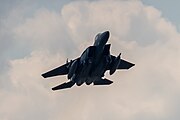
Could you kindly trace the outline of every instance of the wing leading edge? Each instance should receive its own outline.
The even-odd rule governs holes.
[[[51,77],[59,75],[64,75],[68,74],[68,70],[69,71],[67,67],[69,64],[70,63],[67,63],[63,65],[54,69],[47,72],[41,75],[45,78],[50,77]]]
[[[128,69],[134,66],[135,64],[129,62],[122,59],[121,60],[121,61],[118,68],[116,69]]]
[[[128,69],[134,66],[135,64],[132,63],[125,60],[121,59],[120,63],[117,69]],[[113,62],[116,57],[112,55],[111,56]]]

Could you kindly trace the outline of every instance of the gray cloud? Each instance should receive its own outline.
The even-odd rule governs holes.
[[[140,1],[114,1],[95,1],[91,2],[83,1],[78,1],[72,2],[66,5],[59,11],[53,11],[48,8],[42,8],[38,9],[30,16],[26,16],[26,10],[22,14],[18,9],[8,14],[12,15],[4,19],[8,23],[14,20],[13,24],[6,24],[1,21],[2,28],[0,32],[2,50],[4,55],[3,61],[8,63],[9,67],[1,72],[0,105],[0,119],[4,120],[45,119],[49,120],[66,119],[84,119],[88,120],[93,119],[97,120],[112,119],[118,120],[121,119],[132,120],[147,119],[145,120],[160,119],[166,120],[173,119],[179,119],[179,90],[180,86],[178,69],[180,65],[179,48],[179,40],[180,36],[173,25],[162,17],[160,12],[155,8],[143,5]],[[43,72],[64,63],[67,57],[72,58],[79,55],[87,46],[92,44],[95,34],[110,29],[111,35],[109,43],[112,43],[112,53],[115,55],[122,51],[122,57],[137,64],[132,70],[117,72],[114,76],[105,75],[114,81],[113,85],[106,87],[86,86],[78,87],[74,87],[69,90],[64,90],[56,92],[52,92],[49,88],[67,80],[62,76],[45,80],[39,75]],[[15,57],[10,57],[12,55]]]

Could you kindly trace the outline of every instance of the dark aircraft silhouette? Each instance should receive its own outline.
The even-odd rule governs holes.
[[[70,81],[57,86],[51,89],[53,90],[57,90],[61,89],[70,88],[76,83],[77,86],[81,86],[84,82],[88,85],[92,83],[95,85],[108,85],[114,82],[102,77],[108,69],[111,76],[117,69],[128,69],[135,65],[135,64],[126,61],[120,58],[121,54],[121,53],[116,57],[110,54],[110,48],[111,44],[106,44],[108,40],[109,36],[109,31],[105,31],[105,32],[97,34],[95,38],[95,41],[93,46],[89,46],[82,54],[81,56],[73,60],[69,61],[67,60],[66,64],[65,64],[61,66],[43,74],[42,75],[44,78],[51,77],[59,75],[67,75],[67,77]]]

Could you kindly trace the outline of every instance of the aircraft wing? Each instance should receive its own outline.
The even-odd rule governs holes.
[[[63,65],[54,69],[42,74],[42,75],[44,78],[51,77],[59,75],[66,75],[68,72],[69,71],[67,67],[69,64],[70,63],[67,63]]]
[[[121,61],[118,68],[116,69],[128,69],[134,66],[135,64],[129,62],[122,59],[121,60]]]
[[[121,59],[121,61],[117,69],[128,69],[134,66],[135,64],[132,63],[125,60]],[[113,62],[116,57],[112,55],[111,56]]]

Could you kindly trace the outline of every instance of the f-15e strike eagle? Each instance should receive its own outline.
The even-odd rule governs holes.
[[[97,34],[95,38],[94,45],[89,47],[83,52],[81,56],[73,60],[69,61],[67,60],[66,64],[63,65],[47,72],[41,75],[45,78],[61,75],[66,75],[69,80],[69,81],[52,88],[52,90],[57,90],[61,89],[70,88],[75,84],[80,87],[83,83],[86,83],[86,85],[90,85],[92,83],[95,85],[109,85],[114,82],[104,78],[103,79],[105,71],[109,70],[109,74],[111,75],[118,69],[128,69],[135,65],[135,64],[126,61],[120,58],[121,54],[121,53],[116,57],[110,54],[110,48],[111,44],[106,44],[108,40],[110,35],[109,31],[105,31],[105,32]]]

